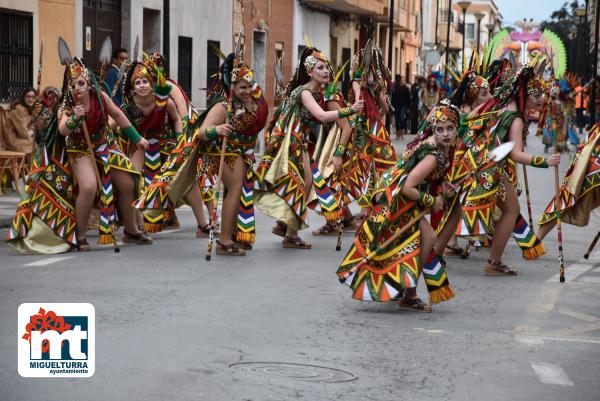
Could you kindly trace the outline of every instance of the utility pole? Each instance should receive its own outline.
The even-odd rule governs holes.
[[[388,45],[388,62],[387,64],[391,74],[394,75],[392,69],[393,65],[392,61],[393,53],[393,38],[394,34],[393,30],[394,22],[394,6],[395,0],[390,0],[389,7],[389,22]],[[385,125],[388,132],[390,131],[391,123],[391,117],[393,114],[390,110],[386,117]],[[390,89],[393,90],[393,87]]]
[[[594,41],[593,59],[592,80],[592,84],[591,103],[590,107],[591,113],[591,125],[595,124],[596,120],[596,100],[597,82],[596,75],[597,77],[598,59],[598,45],[599,35],[600,5],[598,4],[598,0],[594,0],[595,13],[594,24],[595,22]]]

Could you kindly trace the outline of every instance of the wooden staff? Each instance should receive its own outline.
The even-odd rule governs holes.
[[[92,162],[94,169],[95,176],[100,195],[102,198],[103,189],[102,182],[96,161],[95,157],[95,153],[91,142],[87,128],[86,121],[84,120],[81,125],[83,130],[84,135],[88,149],[92,157]],[[116,236],[115,222],[114,213],[112,219],[110,226],[111,233],[113,240],[114,253],[119,253],[120,250]]]
[[[558,255],[559,267],[559,280],[562,284],[565,282],[564,267],[563,243],[562,236],[561,220],[560,207],[560,195],[559,176],[559,172],[558,165],[554,166],[555,180],[555,200],[556,222],[558,241],[558,249],[559,257]],[[554,145],[554,152],[558,154],[558,138],[556,134]]]
[[[594,248],[596,244],[600,238],[600,231],[599,231],[594,238],[589,247],[587,251],[584,256],[585,259],[589,259],[590,254]]]

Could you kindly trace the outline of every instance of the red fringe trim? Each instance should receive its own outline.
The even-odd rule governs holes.
[[[238,231],[236,234],[236,241],[239,242],[247,244],[254,244],[256,239],[256,235],[252,233],[246,233]]]
[[[322,212],[322,214],[328,222],[337,222],[343,215],[343,210],[339,209],[331,212]]]
[[[429,293],[429,299],[432,304],[436,304],[447,301],[455,297],[455,294],[449,284],[448,286],[442,287],[433,291]]]
[[[144,228],[145,232],[150,233],[157,233],[162,231],[163,229],[163,224],[161,223],[150,223],[144,222]]]
[[[529,260],[533,260],[537,259],[546,253],[544,248],[541,242],[531,248],[522,250],[522,255],[524,259]]]
[[[104,245],[113,244],[113,236],[110,234],[101,234],[99,235],[98,244]]]

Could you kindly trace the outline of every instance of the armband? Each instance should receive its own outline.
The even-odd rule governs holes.
[[[338,109],[338,118],[345,118],[353,115],[356,114],[356,111],[350,107],[346,107],[344,108]]]
[[[122,133],[129,139],[134,143],[138,143],[142,138],[133,125],[131,125],[127,127],[123,129],[122,128]]]
[[[539,168],[548,168],[547,160],[545,157],[541,156],[533,156],[530,163],[531,166]]]
[[[205,135],[209,141],[212,141],[216,139],[218,135],[217,129],[215,125],[209,125],[205,130]]]
[[[341,157],[345,154],[346,148],[346,146],[342,144],[338,144],[338,145],[334,153],[334,156],[337,157]]]
[[[69,116],[65,122],[65,127],[71,131],[73,131],[78,128],[81,124],[83,120],[83,118],[75,118],[73,114]]]
[[[422,205],[426,207],[430,207],[434,205],[435,203],[435,198],[431,195],[425,192],[419,191],[419,200]]]

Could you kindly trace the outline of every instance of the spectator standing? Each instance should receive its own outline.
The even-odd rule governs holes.
[[[420,102],[421,104],[420,96],[422,77],[417,76],[411,88],[410,125],[410,130],[411,134],[415,135],[418,130],[420,111]]]
[[[392,95],[392,104],[394,108],[394,112],[396,133],[396,138],[403,139],[407,128],[407,115],[411,102],[411,95],[410,90],[405,81],[399,74],[396,74]]]
[[[106,73],[105,79],[105,83],[107,86],[109,91],[113,91],[112,90],[117,82],[118,73],[123,63],[127,61],[128,57],[128,51],[123,48],[119,48],[114,50],[112,56],[112,63],[110,68]],[[113,101],[120,107],[122,104],[122,82],[118,86],[117,92],[113,98]]]

